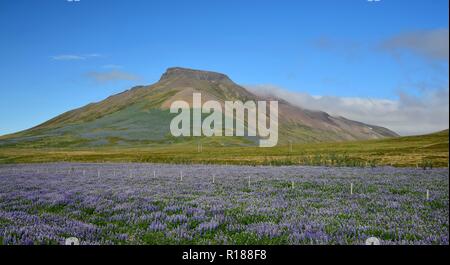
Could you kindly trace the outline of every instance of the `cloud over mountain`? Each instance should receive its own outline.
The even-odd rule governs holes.
[[[325,96],[314,96],[304,92],[294,92],[272,85],[254,85],[245,87],[258,94],[275,96],[285,100],[292,104],[303,108],[315,110],[323,110],[333,115],[340,116],[370,124],[375,124],[389,128],[402,135],[407,135],[420,134],[438,131],[449,127],[449,89],[444,87],[435,89],[423,90],[420,95],[414,95],[404,92],[399,92],[397,100],[351,97]]]

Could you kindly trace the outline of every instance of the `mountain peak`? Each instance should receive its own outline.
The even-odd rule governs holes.
[[[161,76],[160,81],[161,81],[174,78],[188,78],[200,80],[213,81],[230,81],[230,80],[227,75],[215,72],[199,70],[179,67],[172,67],[167,69],[165,73]]]
[[[0,148],[8,146],[43,146],[60,147],[64,146],[89,147],[94,147],[102,145],[114,146],[118,145],[131,146],[138,146],[168,143],[174,143],[174,139],[170,134],[170,125],[173,114],[168,110],[174,101],[183,100],[191,106],[194,92],[201,92],[203,101],[216,100],[220,102],[231,101],[261,101],[277,100],[279,104],[279,116],[280,140],[285,143],[289,140],[295,140],[299,142],[309,142],[376,139],[398,135],[387,129],[350,120],[331,116],[323,112],[313,111],[297,107],[285,101],[272,96],[257,95],[236,84],[225,75],[217,72],[205,71],[176,67],[171,67],[161,77],[162,81],[150,86],[137,87],[109,97],[102,101],[71,110],[28,130],[5,136],[0,137]],[[252,143],[255,137],[224,140],[224,144],[234,145],[238,144],[247,145]],[[186,139],[187,142],[192,141],[191,137]]]

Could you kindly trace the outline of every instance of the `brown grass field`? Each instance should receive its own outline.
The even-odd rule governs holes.
[[[0,163],[32,163],[55,162],[130,162],[163,163],[228,164],[263,165],[310,165],[333,166],[377,166],[388,165],[398,167],[448,167],[449,155],[449,139],[448,130],[428,135],[401,137],[379,140],[359,141],[331,143],[298,144],[278,146],[271,148],[247,147],[221,147],[210,143],[208,138],[202,141],[202,148],[201,152],[196,144],[176,144],[169,146],[160,146],[136,148],[116,148],[106,147],[94,149],[70,149],[60,148],[56,149],[8,148],[0,148]]]

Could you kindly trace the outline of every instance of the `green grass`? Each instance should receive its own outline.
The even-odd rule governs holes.
[[[192,137],[190,141],[169,145],[165,144],[141,147],[122,147],[74,148],[22,148],[0,147],[0,163],[28,163],[51,162],[137,162],[170,163],[226,164],[253,165],[307,165],[372,167],[383,165],[388,165],[400,167],[418,167],[422,168],[439,167],[448,167],[449,138],[448,130],[438,133],[420,136],[401,137],[379,140],[298,144],[293,144],[292,153],[287,145],[281,145],[271,148],[263,148],[248,146],[220,146],[221,137],[213,137],[196,139]],[[199,140],[202,144],[202,151],[198,153],[197,146]]]

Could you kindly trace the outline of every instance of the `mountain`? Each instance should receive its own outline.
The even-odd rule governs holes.
[[[84,147],[107,146],[137,146],[196,142],[200,141],[218,145],[254,145],[257,139],[253,137],[174,137],[170,134],[169,125],[172,118],[176,115],[169,112],[170,104],[176,100],[184,100],[192,104],[192,94],[199,91],[202,95],[202,102],[213,99],[222,102],[226,100],[271,100],[254,94],[233,82],[228,76],[220,73],[175,67],[167,69],[158,82],[152,85],[135,87],[96,103],[92,103],[80,108],[69,111],[28,130],[0,137],[0,147]],[[354,121],[341,117],[331,116],[324,112],[307,110],[294,106],[278,98],[279,104],[279,144],[291,141],[296,143],[374,139],[399,136],[397,134],[385,128]]]

